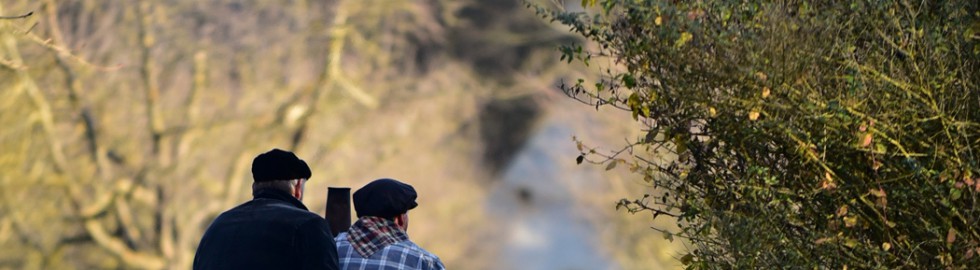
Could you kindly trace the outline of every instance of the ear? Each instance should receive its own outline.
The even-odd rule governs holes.
[[[303,195],[304,191],[304,179],[298,179],[292,187],[292,196],[299,200],[302,200]]]
[[[393,218],[394,222],[397,226],[402,227],[404,226],[404,221],[402,217],[404,215],[398,215]]]
[[[395,224],[403,230],[407,232],[408,228],[408,218],[407,213],[403,213],[403,214],[395,216],[394,219]]]

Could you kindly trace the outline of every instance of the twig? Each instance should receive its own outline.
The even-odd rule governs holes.
[[[26,18],[32,15],[33,15],[33,11],[31,11],[27,13],[22,15],[16,16],[0,16],[0,19],[19,19]]]

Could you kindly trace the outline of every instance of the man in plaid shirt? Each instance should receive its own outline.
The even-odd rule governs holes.
[[[415,201],[417,194],[412,186],[392,179],[380,179],[367,184],[353,194],[354,206],[358,219],[347,232],[338,234],[335,239],[341,269],[375,270],[396,269],[431,269],[435,270],[446,269],[439,258],[410,241],[406,233],[408,226],[408,210],[414,209],[417,205]]]

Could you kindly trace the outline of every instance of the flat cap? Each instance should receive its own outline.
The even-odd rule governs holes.
[[[255,182],[260,182],[282,180],[290,180],[303,178],[308,180],[311,176],[311,171],[306,162],[298,158],[294,153],[278,149],[274,149],[259,155],[253,159],[251,171]]]
[[[365,216],[373,216],[387,218],[394,217],[417,207],[417,194],[415,190],[412,186],[393,179],[384,178],[373,181],[369,183],[360,189],[354,192],[352,197],[356,213],[359,218]]]

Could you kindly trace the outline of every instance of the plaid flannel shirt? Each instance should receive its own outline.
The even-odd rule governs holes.
[[[379,270],[410,269],[433,270],[445,270],[444,266],[438,257],[428,252],[409,240],[406,235],[389,220],[372,217],[362,217],[351,227],[349,232],[340,233],[334,238],[337,246],[340,268],[354,270]]]

